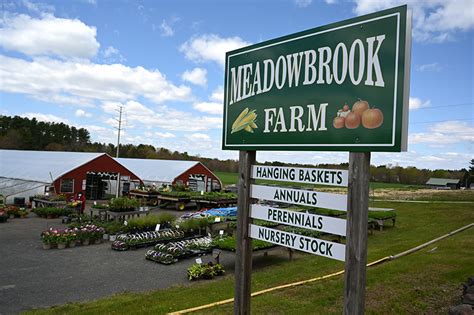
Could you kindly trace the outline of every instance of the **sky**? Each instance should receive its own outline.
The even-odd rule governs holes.
[[[411,65],[408,151],[399,153],[373,153],[371,163],[375,165],[412,166],[431,169],[465,169],[474,157],[474,80],[474,0],[367,0],[187,1],[69,0],[60,1],[2,0],[0,28],[0,115],[16,115],[51,122],[62,122],[89,130],[92,141],[117,143],[118,109],[123,108],[123,129],[120,143],[147,144],[211,158],[238,159],[238,151],[221,151],[224,71],[225,52],[256,43],[399,5],[406,4],[413,10],[413,39]],[[348,162],[348,152],[283,152],[257,151],[257,161],[277,161],[314,164]]]

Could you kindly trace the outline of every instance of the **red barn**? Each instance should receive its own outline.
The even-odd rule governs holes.
[[[222,189],[222,184],[219,178],[200,162],[193,161],[160,160],[142,159],[114,158],[104,153],[10,150],[0,150],[0,194],[7,198],[20,197],[26,199],[37,194],[44,194],[48,187],[53,187],[55,193],[71,196],[83,191],[88,200],[98,200],[126,192],[141,183],[152,184],[177,184],[184,185],[195,191],[214,191]]]
[[[203,191],[207,192],[221,190],[223,184],[216,175],[200,162],[196,161],[165,160],[147,159],[117,158],[117,161],[135,173],[141,180],[147,184],[156,184],[157,186],[161,184],[176,184],[188,186],[192,191]]]
[[[107,154],[103,153],[69,152],[46,151],[0,150],[0,177],[11,183],[15,181],[13,185],[16,190],[8,192],[7,196],[23,197],[24,198],[45,192],[46,187],[52,186],[57,194],[74,195],[81,191],[85,191],[86,199],[104,199],[108,195],[115,195],[117,191],[117,180],[119,176],[124,181],[131,181],[142,182],[135,174],[120,164]]]

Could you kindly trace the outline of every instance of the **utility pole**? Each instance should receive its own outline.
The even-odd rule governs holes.
[[[120,157],[119,156],[120,137],[121,130],[122,116],[122,112],[123,106],[119,106],[119,111],[118,128],[117,148],[116,153],[116,158]]]

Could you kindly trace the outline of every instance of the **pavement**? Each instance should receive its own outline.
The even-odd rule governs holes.
[[[92,300],[122,292],[142,292],[157,289],[168,288],[175,285],[189,284],[186,275],[187,268],[196,262],[192,257],[172,265],[161,265],[144,259],[146,248],[121,252],[111,250],[109,242],[96,245],[82,246],[60,250],[56,249],[44,250],[40,239],[40,234],[43,230],[53,227],[64,227],[60,219],[42,219],[31,213],[27,219],[9,219],[7,223],[0,223],[0,314],[16,314],[22,311],[34,308],[47,307],[72,302]],[[220,260],[228,274],[234,271],[234,254],[223,252],[220,256]],[[211,254],[202,258],[204,263],[213,260]]]

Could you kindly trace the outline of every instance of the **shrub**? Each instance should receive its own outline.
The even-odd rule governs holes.
[[[44,218],[48,217],[52,218],[56,218],[60,216],[65,216],[70,214],[72,210],[64,208],[49,207],[45,207],[43,208],[36,208],[31,211],[33,212],[40,217]]]
[[[109,207],[109,205],[107,204],[93,204],[91,207],[95,209],[108,209]]]
[[[118,197],[120,198],[115,198],[111,199],[109,203],[109,207],[111,211],[120,212],[132,211],[136,209],[135,208],[139,207],[139,201],[140,200],[126,197]]]
[[[213,239],[213,247],[216,248],[224,250],[232,251],[236,251],[236,236],[226,236],[224,237],[220,237]],[[256,250],[273,247],[276,246],[272,244],[267,242],[256,239],[252,239],[252,250]]]
[[[0,209],[0,222],[6,222],[8,219],[9,215],[1,208]]]
[[[102,224],[100,225],[106,230],[104,231],[108,234],[119,234],[119,233],[124,231],[125,230],[125,226],[120,222],[117,222],[113,221],[115,222],[110,222]]]
[[[189,234],[193,234],[197,232],[201,232],[201,230],[206,228],[210,224],[208,218],[188,218],[190,219],[186,219],[179,222],[180,229],[182,229],[185,233]]]
[[[176,218],[175,216],[169,213],[162,213],[158,215],[158,222],[161,226],[170,227],[171,227]]]
[[[127,226],[124,227],[125,232],[134,233],[139,232],[150,231],[154,231],[156,226],[159,222],[159,218],[155,215],[149,215],[147,216],[140,217],[138,218],[134,218],[127,221],[128,222]]]
[[[209,264],[195,264],[188,268],[187,272],[189,281],[190,280],[208,279],[212,279],[215,276],[223,274],[225,271],[222,265],[220,264],[214,264],[211,262],[207,263]]]

